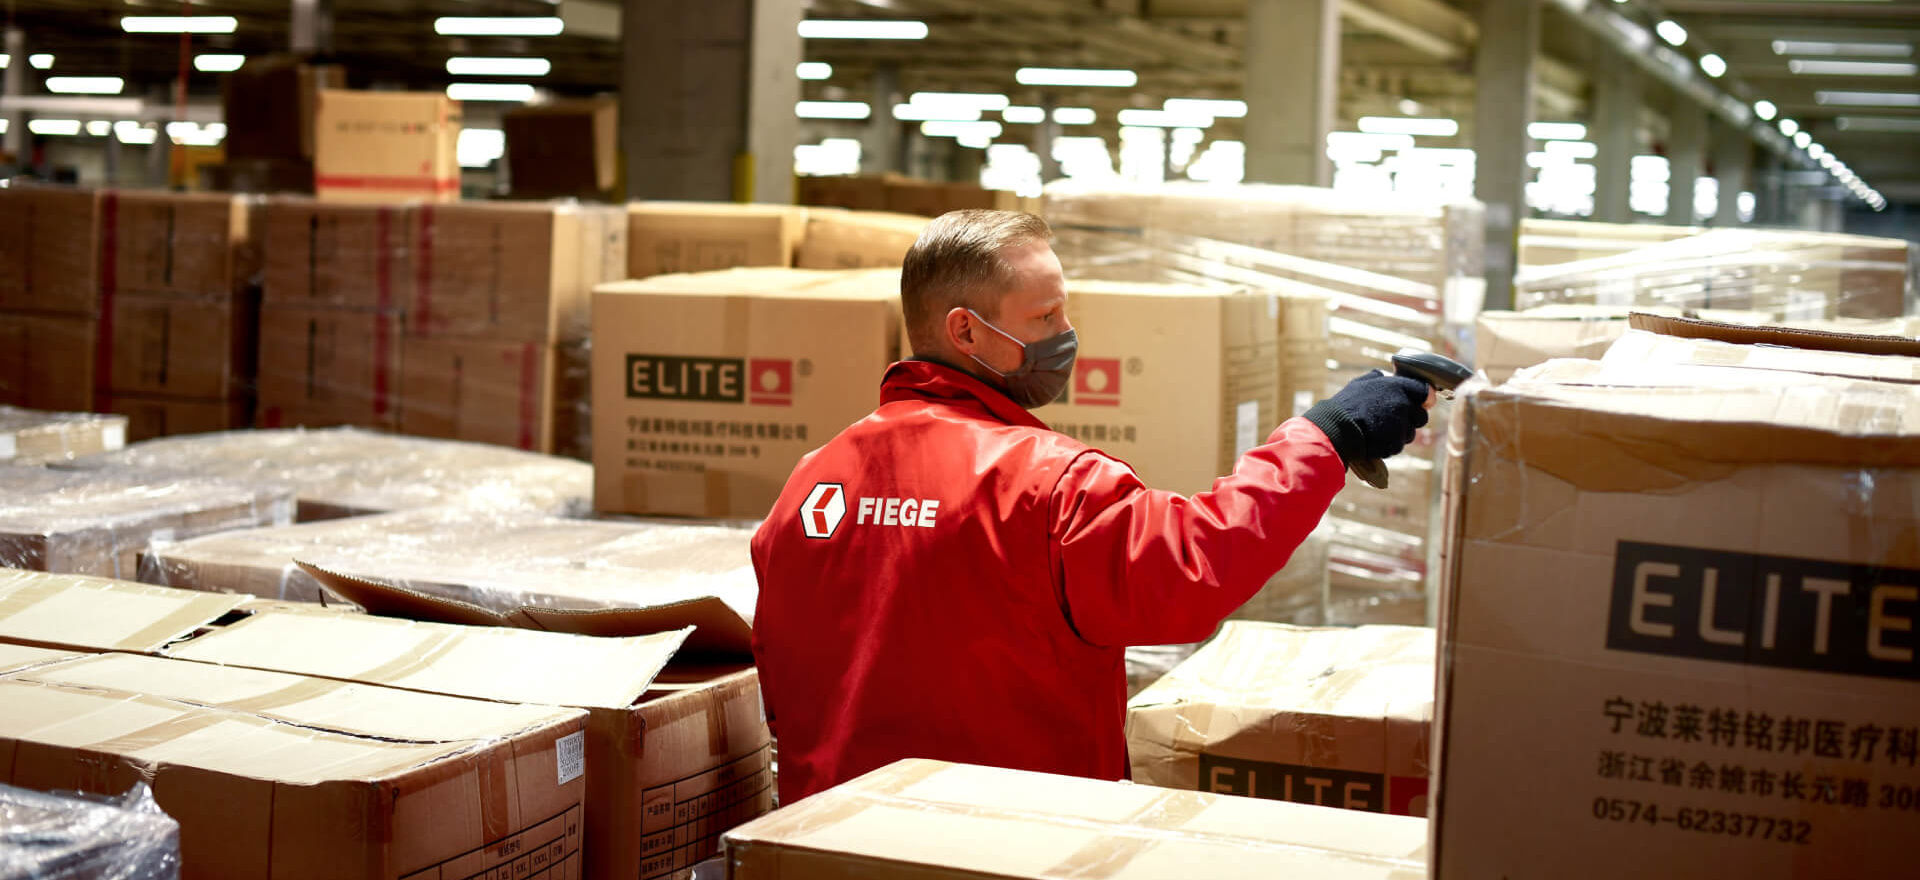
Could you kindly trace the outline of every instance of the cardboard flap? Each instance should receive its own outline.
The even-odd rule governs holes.
[[[0,675],[11,675],[40,666],[78,658],[89,655],[72,652],[0,643]]]
[[[718,597],[704,597],[675,603],[647,608],[620,608],[581,610],[528,606],[517,609],[505,618],[509,624],[532,629],[604,637],[645,635],[690,627],[694,629],[682,649],[687,653],[749,656],[751,652],[752,628],[734,610]]]
[[[1628,317],[1630,328],[1678,337],[1715,340],[1729,343],[1782,346],[1802,349],[1860,354],[1920,357],[1920,339],[1897,336],[1885,336],[1774,326],[1746,326],[1692,318],[1664,316],[1635,312]]]
[[[1784,373],[1912,384],[1920,383],[1920,358],[1786,347],[1777,345],[1731,343],[1703,337],[1691,338],[1672,336],[1632,329],[1613,344],[1601,360],[1608,369],[1643,369],[1649,366],[1692,369],[1720,370],[1716,378],[1752,371],[1756,383],[1779,381],[1778,373]]]
[[[99,651],[152,652],[219,619],[244,602],[245,596],[197,592],[84,576],[0,569],[0,641],[43,647]]]
[[[430,595],[407,588],[330,571],[300,560],[295,560],[295,565],[317,580],[327,589],[360,606],[370,614],[421,621],[469,626],[513,626],[509,619],[488,609],[457,600]]]

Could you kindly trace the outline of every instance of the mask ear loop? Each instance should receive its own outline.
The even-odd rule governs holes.
[[[1034,365],[1028,345],[1017,338],[994,325],[971,308],[964,309],[983,325],[1021,347],[1022,355],[1021,365],[1012,372],[1001,372],[970,351],[967,355],[983,367],[1002,378],[1030,373]]]

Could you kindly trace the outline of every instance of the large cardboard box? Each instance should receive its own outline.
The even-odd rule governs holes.
[[[407,435],[487,443],[540,452],[553,452],[558,389],[554,346],[540,343],[408,338],[403,345],[399,430]]]
[[[76,471],[21,467],[0,467],[0,566],[132,578],[137,570],[138,557],[151,539],[188,537],[220,530],[287,524],[294,506],[286,490],[182,474],[148,474],[121,469]]]
[[[1911,792],[1919,789],[1920,688],[1915,685],[1913,620],[1920,581],[1915,499],[1920,487],[1920,386],[1843,378],[1832,354],[1808,352],[1806,374],[1705,364],[1552,362],[1467,396],[1450,443],[1436,759],[1435,867],[1438,878],[1507,876],[1610,877],[1653,870],[1670,877],[1894,876],[1910,871]]]
[[[259,382],[259,421],[262,428],[347,425],[392,430],[399,425],[403,317],[392,311],[321,308],[268,304],[261,311]]]
[[[97,190],[25,185],[0,189],[0,310],[19,310],[97,317],[101,301],[100,257],[102,221],[102,192]]]
[[[806,210],[787,206],[708,203],[638,202],[629,204],[628,278],[641,279],[663,274],[712,271],[741,267],[792,267],[795,252],[806,231]]]
[[[1037,409],[1034,414],[1054,428],[1129,463],[1149,486],[1190,494],[1207,489],[1213,480],[1230,472],[1239,455],[1263,442],[1280,423],[1278,371],[1278,298],[1226,288],[1115,282],[1069,281],[1069,312],[1082,342],[1073,378],[1060,402]]]
[[[345,69],[336,65],[314,65],[299,57],[282,55],[252,57],[238,70],[223,78],[223,108],[228,131],[223,147],[230,158],[293,161],[309,161],[314,157],[316,108],[321,90],[345,88]]]
[[[717,852],[719,834],[772,808],[771,738],[761,713],[757,678],[754,671],[662,670],[687,633],[682,631],[632,638],[599,638],[505,628],[459,627],[361,615],[325,615],[266,612],[183,644],[167,652],[178,658],[378,684],[471,698],[586,709],[586,876],[651,879],[680,873]]]
[[[621,277],[608,274],[608,265],[623,266],[626,235],[625,221],[618,209],[527,204],[419,205],[411,212],[414,274],[409,290],[409,333],[419,336],[492,339],[543,343],[585,338],[592,286]]]
[[[206,398],[233,398],[250,391],[254,384],[254,362],[260,346],[257,308],[252,303],[122,293],[113,298],[99,356],[100,376],[110,397],[121,393]]]
[[[119,416],[87,413],[29,410],[0,405],[0,463],[33,464],[67,460],[77,457],[122,449],[127,441],[128,419]]]
[[[807,269],[849,269],[902,266],[906,254],[929,222],[926,218],[877,212],[846,212],[817,210],[809,212],[805,239],[800,247],[795,266]]]
[[[1433,630],[1419,627],[1306,628],[1230,620],[1218,637],[1129,702],[1127,736],[1135,783],[1411,816],[1426,816],[1436,637]]]
[[[390,309],[405,308],[411,300],[415,255],[413,208],[402,206],[365,206],[325,204],[308,199],[278,198],[266,202],[262,231],[264,259],[263,296],[266,304]]]
[[[178,398],[159,396],[115,394],[106,400],[110,411],[124,417],[128,439],[135,443],[162,437],[211,433],[248,428],[254,424],[254,405],[250,396],[221,399]]]
[[[97,318],[0,312],[0,404],[52,411],[90,411],[94,409],[99,327]]]
[[[112,293],[153,295],[164,294],[223,301],[239,295],[258,266],[259,242],[252,237],[253,212],[249,200],[223,195],[122,190],[104,193],[104,211],[112,222],[112,235],[103,236],[101,258],[114,266]]]
[[[48,573],[0,566],[0,643],[52,650],[91,652],[102,651],[151,652],[210,624],[239,607],[245,597],[184,591],[76,574]],[[9,651],[10,665],[19,666],[19,651]],[[36,655],[28,659],[45,660],[45,656]]]
[[[612,190],[617,179],[618,103],[612,99],[559,100],[543,105],[526,105],[509,110],[502,117],[509,184],[513,196],[538,198],[561,197],[591,198]]]
[[[382,203],[409,200],[436,202],[459,200],[460,174],[456,151],[462,119],[460,105],[442,93],[376,92],[324,89],[317,95],[314,152],[316,196],[323,201],[355,203]]]
[[[1524,267],[1549,266],[1614,255],[1699,234],[1704,230],[1698,227],[1682,227],[1651,224],[1628,224],[1565,220],[1525,219],[1520,223],[1518,265]]]
[[[735,272],[669,276],[602,286],[595,292],[593,365],[595,504],[600,511],[723,517],[762,517],[770,509],[800,458],[870,412],[878,403],[879,380],[900,353],[898,271],[830,272],[743,270]]]
[[[1283,877],[1349,878],[1353,880],[1416,880],[1427,875],[1426,821],[1407,817],[1385,816],[1045,774],[909,759],[883,768],[744,826],[727,835],[729,876],[737,880],[841,876],[892,880],[993,877],[1026,880],[1061,877],[1159,878],[1201,877],[1237,880]]]
[[[860,176],[802,176],[797,181],[798,203],[805,206],[836,207],[859,211],[886,211],[888,207],[888,180],[882,177]]]

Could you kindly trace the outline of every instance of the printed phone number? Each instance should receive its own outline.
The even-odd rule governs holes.
[[[1644,822],[1653,826],[1668,825],[1684,830],[1707,834],[1768,840],[1801,845],[1810,843],[1811,825],[1808,821],[1715,810],[1680,808],[1664,812],[1658,804],[1613,798],[1599,797],[1592,802],[1592,815],[1597,820],[1624,823]]]

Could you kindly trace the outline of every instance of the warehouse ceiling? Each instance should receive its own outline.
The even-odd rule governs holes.
[[[1095,107],[1104,122],[1088,133],[1110,133],[1114,109],[1157,106],[1168,97],[1239,97],[1246,0],[810,0],[809,18],[902,18],[927,22],[928,38],[916,41],[808,40],[805,57],[834,65],[830,80],[804,83],[808,98],[868,100],[876,68],[895,68],[903,91],[987,91],[1008,94],[1016,103]],[[1660,5],[1634,0],[1613,8],[1650,28],[1664,15],[1684,26],[1689,39],[1675,51],[1690,60],[1712,51],[1725,59],[1730,70],[1715,84],[1746,102],[1768,99],[1884,192],[1920,187],[1920,77],[1902,67],[1867,68],[1880,75],[1794,73],[1794,60],[1920,63],[1920,0],[1665,0]],[[547,57],[554,69],[536,83],[561,95],[611,91],[619,80],[620,45],[603,18],[619,4],[600,0],[332,0],[334,46],[354,85],[436,89],[447,83],[446,58],[459,55]],[[1461,120],[1458,147],[1471,144],[1475,0],[1345,0],[1342,9],[1342,120],[1406,111]],[[115,75],[127,78],[129,95],[161,94],[182,68],[179,36],[123,34],[120,15],[177,15],[184,5],[174,0],[0,0],[0,17],[24,27],[30,53],[52,53],[55,65],[38,75]],[[1546,0],[1535,114],[1540,119],[1582,120],[1591,94],[1585,71],[1623,62],[1570,19],[1566,0]],[[288,47],[292,0],[195,0],[192,13],[235,16],[240,24],[234,34],[193,36],[188,53],[264,54]],[[552,16],[568,17],[569,32],[559,37],[443,37],[432,30],[436,16]],[[1023,90],[1012,79],[1021,66],[1127,68],[1140,74],[1135,89]],[[1664,126],[1659,114],[1683,96],[1646,76],[1647,141],[1658,150]],[[206,97],[218,92],[218,75],[188,70],[189,91]],[[1888,44],[1871,58],[1844,55],[1853,43]],[[1235,137],[1233,120],[1223,120],[1214,137]],[[599,25],[583,29],[574,27],[575,16]]]

